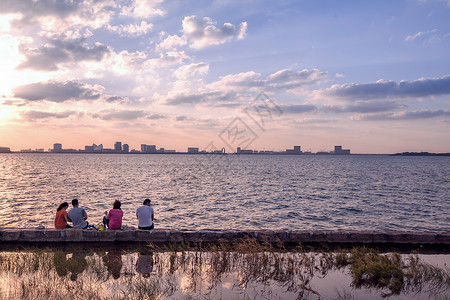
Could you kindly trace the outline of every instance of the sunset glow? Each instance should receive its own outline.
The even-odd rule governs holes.
[[[50,148],[57,141],[66,148],[83,149],[85,145],[102,144],[111,148],[116,141],[128,143],[131,149],[139,149],[141,142],[184,152],[190,146],[205,148],[210,142],[228,148],[219,135],[236,118],[240,118],[257,136],[249,149],[282,150],[300,144],[304,150],[323,151],[341,144],[352,149],[352,153],[388,153],[410,151],[449,152],[450,148],[450,54],[449,1],[430,0],[361,2],[311,1],[197,1],[185,2],[154,0],[60,1],[56,6],[53,1],[5,0],[0,8],[0,145],[15,150],[34,148]],[[270,97],[282,112],[278,118],[270,116],[261,128],[244,111],[261,93]],[[232,144],[227,151],[236,151]]]

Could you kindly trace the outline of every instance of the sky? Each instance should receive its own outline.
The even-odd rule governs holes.
[[[450,152],[450,0],[346,1],[299,0],[295,1],[224,0],[220,1],[108,0],[1,0],[0,11],[0,145],[15,150],[53,147],[53,143],[63,143],[63,148],[84,149],[84,145],[101,144],[110,149],[116,141],[129,144],[131,149],[140,149],[140,144],[151,144],[161,148],[185,151],[190,147],[211,150],[225,148],[228,153],[237,149],[283,150],[300,144],[303,151],[331,151],[336,144],[351,149],[353,153],[392,153],[408,151]]]

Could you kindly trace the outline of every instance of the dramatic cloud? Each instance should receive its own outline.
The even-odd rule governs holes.
[[[367,113],[382,112],[389,111],[401,108],[405,108],[405,105],[400,104],[392,101],[360,101],[353,104],[344,106],[325,106],[324,109],[325,112],[348,113],[348,112],[359,113]]]
[[[346,100],[365,100],[389,98],[426,97],[433,96],[446,95],[450,94],[450,76],[448,75],[443,77],[429,79],[425,78],[412,81],[400,81],[399,83],[392,81],[386,81],[380,80],[374,83],[362,84],[355,83],[340,85],[334,85],[330,88],[322,92],[322,95],[339,98]]]
[[[391,120],[409,120],[426,119],[438,117],[450,117],[450,110],[417,110],[419,111],[414,111],[395,113],[374,114],[370,115],[359,116],[355,119],[368,121]]]
[[[90,47],[86,44],[84,39],[67,40],[63,38],[61,39],[51,39],[42,47],[35,49],[22,47],[22,54],[24,54],[26,58],[25,62],[19,65],[17,69],[29,69],[45,71],[55,71],[59,69],[59,64],[68,63],[77,63],[83,61],[100,61],[111,51],[108,47],[103,45],[100,43],[96,43]]]
[[[75,111],[55,112],[48,112],[31,110],[26,112],[22,113],[22,115],[25,119],[32,120],[41,119],[54,118],[61,119],[66,118],[72,115],[76,114],[76,112]]]
[[[103,120],[109,121],[110,120],[121,120],[125,121],[134,120],[140,118],[146,117],[148,115],[142,110],[106,110],[98,113],[93,114],[92,117],[95,118],[99,118]]]
[[[63,102],[69,100],[92,100],[99,99],[104,88],[98,85],[93,86],[75,81],[66,81],[64,82],[51,82],[41,83],[43,82],[29,84],[18,87],[14,89],[14,96],[29,101],[36,101],[45,100],[53,102]]]

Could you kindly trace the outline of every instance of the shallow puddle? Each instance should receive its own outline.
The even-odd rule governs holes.
[[[0,252],[0,298],[5,299],[387,299],[450,299],[450,280],[449,273],[450,254],[430,255],[400,255],[389,253],[380,254],[368,249],[360,248],[344,252],[312,252],[264,250],[247,245],[232,251],[218,248],[199,251],[182,251],[144,247],[138,251],[117,249],[93,250],[74,249],[66,250],[32,250]]]

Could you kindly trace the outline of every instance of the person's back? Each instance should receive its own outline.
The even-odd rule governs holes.
[[[153,221],[154,217],[154,211],[152,207],[150,205],[150,200],[146,199],[141,207],[137,208],[136,215],[138,219],[138,225],[139,229],[153,229],[154,227]]]
[[[123,212],[121,209],[111,209],[109,212],[109,217],[110,215],[109,221],[108,228],[112,230],[116,230],[121,229],[122,224]]]
[[[84,209],[79,207],[78,206],[78,201],[79,200],[75,199],[71,202],[74,207],[70,210],[68,214],[68,218],[72,221],[73,225],[73,228],[80,228],[82,229],[87,228],[88,224],[89,223],[85,220],[87,219],[87,215]]]

